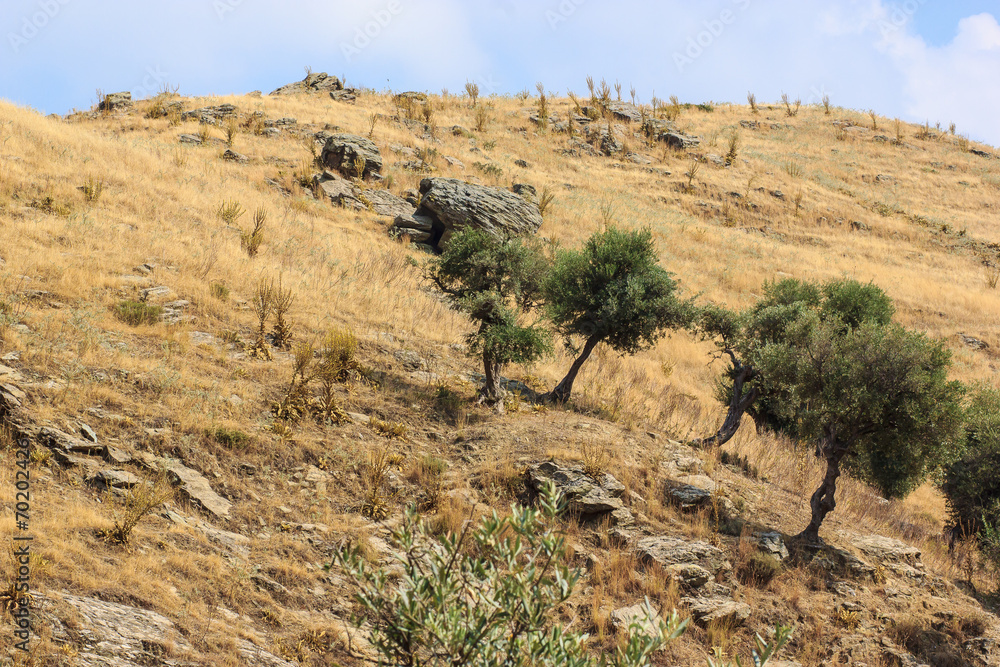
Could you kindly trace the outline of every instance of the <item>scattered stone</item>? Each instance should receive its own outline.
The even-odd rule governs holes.
[[[522,159],[518,159],[513,163],[518,167],[526,169],[530,168],[530,164],[526,161]]]
[[[387,190],[375,188],[364,188],[359,184],[341,177],[338,173],[326,171],[321,175],[314,176],[314,185],[335,205],[356,210],[368,210],[382,216],[396,218],[410,216],[414,211],[414,207],[410,202],[395,195]]]
[[[230,502],[217,494],[211,487],[208,482],[200,473],[185,466],[175,459],[164,457],[159,457],[149,454],[140,454],[140,461],[146,468],[154,472],[164,468],[174,482],[189,499],[217,519],[224,519],[228,516],[232,506]]]
[[[581,466],[563,466],[551,461],[529,467],[528,472],[528,481],[535,490],[540,490],[550,482],[554,483],[559,492],[569,501],[569,511],[579,514],[582,518],[589,519],[626,509],[619,497],[625,489],[612,475],[604,474],[599,482],[585,475]],[[620,513],[616,518],[619,524],[626,522],[624,514]]]
[[[330,91],[331,92],[343,90],[343,83],[335,76],[331,76],[324,72],[308,74],[303,80],[282,86],[270,93],[273,96]]]
[[[665,568],[675,565],[697,565],[708,571],[712,576],[725,569],[729,569],[729,564],[723,551],[707,543],[700,541],[689,541],[683,538],[662,536],[641,538],[635,546],[640,557],[644,562],[655,562]]]
[[[964,344],[973,349],[980,350],[985,350],[990,348],[989,344],[981,340],[963,333],[957,334]]]
[[[231,552],[244,558],[248,558],[250,553],[249,549],[251,541],[249,537],[228,531],[219,529],[195,517],[186,517],[172,510],[168,510],[162,515],[175,524],[193,529],[203,534],[210,542],[214,543]]]
[[[683,598],[682,602],[686,603],[696,624],[706,628],[709,624],[722,625],[731,628],[742,626],[749,617],[752,611],[749,605],[726,598]]]
[[[882,563],[904,563],[916,567],[922,567],[920,550],[898,540],[878,535],[869,535],[865,536],[855,536],[851,541],[852,545],[866,555]]]
[[[235,637],[234,639],[239,657],[244,661],[241,663],[247,667],[297,667],[298,663],[290,662],[285,660],[254,644],[248,640],[240,637]]]
[[[93,442],[80,439],[52,427],[42,427],[39,431],[39,439],[43,445],[53,450],[58,461],[61,455],[75,455],[96,456],[104,454],[104,447]]]
[[[449,178],[426,178],[420,184],[420,205],[413,215],[414,219],[431,221],[430,236],[421,240],[438,249],[446,243],[453,233],[467,226],[472,226],[493,234],[505,231],[524,234],[533,233],[542,225],[542,219],[537,204],[509,190],[472,184]],[[409,226],[396,228],[399,233],[407,233],[407,229],[417,229],[423,233],[428,233],[425,229]]]
[[[229,161],[240,163],[245,163],[249,161],[248,157],[235,151],[231,149],[227,149],[222,155],[222,159]]]
[[[672,148],[683,149],[694,148],[700,144],[700,139],[697,137],[685,135],[678,132],[669,131],[659,135],[659,140],[662,141]]]
[[[164,286],[155,287],[142,289],[140,292],[140,297],[142,301],[161,301],[173,297],[174,293],[171,288]]]
[[[684,510],[695,510],[712,504],[713,494],[716,488],[715,483],[705,475],[696,475],[680,478],[684,480],[666,480],[665,485],[665,494],[667,499]]]
[[[739,123],[742,128],[753,130],[760,130],[760,125],[759,121],[755,121],[741,120]]]
[[[93,443],[97,443],[98,439],[97,435],[91,427],[85,423],[80,423],[79,426],[80,433],[83,437],[85,439]]]
[[[412,371],[425,370],[428,364],[421,358],[419,354],[411,350],[397,350],[392,355],[400,362],[405,370]]]
[[[354,89],[346,89],[344,90],[331,91],[330,96],[332,100],[342,102],[353,102],[357,100],[358,91]]]
[[[993,154],[987,151],[975,148],[970,148],[969,151],[972,154],[980,157],[989,158],[994,158]]]
[[[381,172],[383,164],[381,155],[377,147],[371,140],[357,135],[345,134],[335,134],[328,137],[321,155],[321,164],[348,177],[357,177],[356,161],[363,161],[362,178],[368,178]]]
[[[700,566],[692,563],[678,563],[666,567],[665,571],[682,586],[688,589],[696,589],[700,588],[709,582],[713,577],[712,573]]]
[[[221,344],[221,340],[217,337],[209,333],[193,331],[195,332],[189,332],[189,340],[191,344],[197,347],[200,346],[213,346]]]
[[[789,556],[789,552],[784,542],[783,535],[775,531],[764,533],[758,533],[753,536],[761,551],[766,554],[770,555],[780,561],[786,560]]]
[[[132,107],[132,97],[131,92],[119,92],[105,95],[97,107],[101,111],[113,111],[126,110]]]
[[[779,190],[774,190],[770,192],[771,196],[775,197],[776,199],[783,200],[785,199],[785,196],[783,192]]]
[[[642,114],[638,108],[633,104],[629,102],[613,101],[606,106],[608,110],[616,119],[631,122],[640,123],[643,119]]]

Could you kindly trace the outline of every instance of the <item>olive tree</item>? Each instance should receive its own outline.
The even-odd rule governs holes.
[[[598,344],[605,343],[620,354],[633,354],[654,344],[669,329],[687,326],[694,316],[693,304],[679,299],[677,282],[660,266],[650,230],[628,231],[612,227],[590,237],[581,250],[563,250],[557,253],[554,265],[544,284],[547,313],[569,348],[578,354],[566,375],[544,398],[563,403],[570,398],[574,382],[581,368]],[[574,339],[582,340],[582,348],[574,346]]]
[[[996,539],[1000,524],[1000,465],[1000,389],[980,386],[972,395],[966,414],[965,441],[961,456],[947,468],[941,486],[947,500],[953,539],[973,537],[978,539],[982,546],[993,548],[983,550],[1000,566],[1000,545]]]
[[[547,262],[536,244],[519,236],[508,234],[495,235],[470,227],[458,232],[451,237],[443,253],[429,264],[427,276],[451,301],[454,307],[466,313],[479,327],[466,337],[470,353],[481,357],[485,378],[481,399],[502,409],[504,392],[500,384],[500,374],[505,364],[533,362],[551,350],[550,335],[544,328],[524,323],[525,318],[540,303]]]
[[[730,405],[726,418],[718,433],[702,442],[722,445],[737,431],[743,414],[750,414],[758,424],[816,444],[816,454],[827,463],[825,478],[811,499],[812,518],[802,537],[816,542],[821,521],[835,508],[836,482],[844,467],[888,496],[903,496],[954,457],[962,418],[960,384],[946,380],[951,356],[942,344],[892,323],[893,304],[879,288],[850,281],[835,281],[819,286],[791,279],[766,285],[763,299],[741,314],[715,307],[703,310],[701,329],[716,339],[719,351],[731,360],[719,388],[719,397]]]

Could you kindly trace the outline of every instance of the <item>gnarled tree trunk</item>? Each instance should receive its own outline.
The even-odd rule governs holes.
[[[484,384],[480,391],[480,402],[490,406],[500,413],[504,412],[504,403],[503,399],[506,392],[500,385],[500,381],[501,365],[495,362],[491,355],[484,350],[483,355],[484,375],[485,377]]]
[[[736,373],[733,382],[733,389],[729,407],[725,420],[717,432],[712,436],[695,441],[704,448],[724,445],[735,435],[739,428],[743,416],[760,395],[759,387],[752,387],[749,391],[744,392],[745,383],[755,377],[755,371],[750,367],[740,364],[731,353],[731,356]]]
[[[827,460],[827,469],[822,483],[811,498],[811,522],[797,537],[810,544],[816,544],[820,543],[818,532],[821,525],[826,516],[836,508],[835,496],[837,479],[840,475],[840,464],[849,447],[838,441],[834,435],[828,434],[819,447],[819,454]]]
[[[575,380],[584,363],[589,357],[602,338],[599,336],[593,336],[588,338],[580,354],[574,362],[566,375],[557,385],[553,390],[545,394],[541,397],[544,402],[564,403],[569,400]]]

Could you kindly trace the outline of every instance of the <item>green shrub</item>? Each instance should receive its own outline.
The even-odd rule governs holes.
[[[646,616],[654,631],[643,631],[640,623],[634,623],[626,641],[595,659],[585,648],[586,636],[555,623],[559,608],[569,599],[581,575],[565,565],[565,540],[553,524],[562,507],[552,486],[541,494],[539,510],[514,506],[510,517],[489,516],[460,533],[434,537],[428,524],[419,520],[414,509],[408,511],[402,526],[391,534],[393,545],[399,553],[391,567],[403,573],[390,579],[385,567],[371,568],[359,548],[336,554],[330,566],[339,566],[360,586],[356,596],[367,618],[354,621],[368,630],[368,639],[384,665],[508,665],[512,667],[557,666],[589,667],[593,665],[647,666],[652,653],[682,634],[688,624],[673,613],[665,623],[646,601]]]
[[[230,295],[230,289],[224,283],[218,282],[213,282],[210,287],[211,295],[215,298],[221,301],[227,301]]]
[[[223,446],[229,449],[244,449],[252,440],[251,436],[237,429],[231,429],[221,426],[207,431],[207,435]]]
[[[163,310],[160,306],[132,300],[123,300],[116,305],[114,309],[115,316],[121,321],[131,326],[148,325],[154,324],[158,322]]]
[[[736,574],[742,583],[758,587],[765,587],[776,576],[782,571],[782,564],[772,556],[759,552],[754,552],[748,559],[737,567]]]

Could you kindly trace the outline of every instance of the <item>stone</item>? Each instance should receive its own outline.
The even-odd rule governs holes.
[[[79,426],[80,433],[83,438],[93,443],[98,443],[98,438],[96,434],[92,428],[88,425],[84,423],[80,423]]]
[[[477,185],[450,178],[426,178],[420,184],[420,204],[413,216],[431,220],[431,236],[426,242],[437,250],[457,231],[470,226],[494,235],[503,233],[532,234],[542,225],[542,218],[537,204],[514,192],[499,188]]]
[[[382,157],[377,147],[371,140],[357,135],[347,134],[334,134],[328,138],[321,154],[321,163],[328,168],[350,177],[357,176],[356,160],[363,160],[364,164],[361,176],[365,179],[380,173],[383,166]]]
[[[754,534],[754,538],[763,553],[770,555],[780,561],[787,559],[790,554],[784,542],[783,536],[775,531],[770,532]]]
[[[742,128],[753,130],[760,130],[760,125],[759,121],[755,121],[741,120],[739,123]]]
[[[411,371],[426,369],[428,364],[421,358],[419,354],[411,350],[398,350],[393,353],[394,358],[402,364],[404,370]]]
[[[290,662],[279,657],[243,638],[235,637],[234,640],[238,654],[242,661],[241,663],[247,667],[297,667],[298,663]]]
[[[81,439],[51,427],[42,427],[39,432],[39,438],[43,445],[51,448],[58,461],[61,454],[96,456],[104,454],[104,447],[93,442]]]
[[[607,109],[616,119],[636,123],[643,122],[642,114],[638,108],[633,104],[629,102],[618,101],[614,101],[607,104]]]
[[[851,544],[864,554],[882,563],[902,563],[917,567],[922,567],[920,560],[921,556],[920,550],[898,540],[878,535],[869,535],[865,536],[856,536],[851,540]]]
[[[216,519],[223,519],[228,517],[232,504],[227,500],[218,495],[211,487],[206,478],[196,471],[185,466],[175,459],[164,457],[159,457],[149,454],[140,454],[140,462],[148,469],[154,472],[164,469],[185,496]]]
[[[659,137],[668,132],[674,131],[675,127],[674,122],[656,118],[647,118],[643,125],[643,130],[646,135],[650,137]]]
[[[142,301],[164,301],[175,295],[172,289],[166,286],[156,286],[158,287],[147,288],[140,290],[140,297]]]
[[[450,166],[460,169],[465,169],[465,165],[463,162],[456,158],[448,156],[445,156],[444,159],[446,163]]]
[[[202,139],[199,135],[191,134],[182,134],[177,138],[181,143],[196,144],[203,144]]]
[[[174,524],[192,529],[204,535],[208,541],[213,543],[244,559],[249,557],[251,540],[246,536],[217,528],[195,517],[186,517],[172,510],[168,510],[162,515]]]
[[[135,475],[126,471],[118,470],[102,470],[87,478],[87,483],[100,489],[105,490],[114,488],[121,489],[130,489],[140,484],[142,480]]]
[[[314,186],[335,205],[358,210],[368,210],[381,216],[397,218],[411,215],[414,211],[414,206],[406,200],[395,195],[387,190],[372,188],[366,188],[357,183],[344,178],[337,173],[326,170],[322,175],[314,177]]]
[[[657,616],[653,610],[654,618],[649,617],[646,604],[637,604],[632,606],[617,609],[611,612],[610,619],[612,626],[620,633],[630,633],[635,625],[638,632],[651,637],[659,637],[659,629],[656,622]]]
[[[989,344],[981,340],[963,333],[959,333],[958,336],[966,346],[976,350],[985,350],[990,348]]]
[[[182,120],[195,119],[204,124],[221,124],[223,121],[237,116],[237,110],[235,106],[227,103],[219,105],[201,108],[188,111],[182,114]]]
[[[709,582],[712,578],[713,574],[701,566],[690,563],[677,563],[664,568],[668,575],[684,587],[690,589],[696,589],[700,588]]]
[[[687,483],[677,480],[666,480],[665,485],[665,496],[667,500],[685,510],[693,510],[708,506],[712,504],[713,493],[716,488],[714,482],[705,476],[698,475],[680,478],[693,483]]]
[[[707,543],[700,541],[690,541],[683,538],[662,536],[653,536],[640,539],[636,544],[636,549],[643,562],[654,562],[665,568],[675,565],[698,565],[710,573],[713,577],[719,572],[729,568],[729,564],[723,551]]]
[[[131,92],[120,92],[105,95],[97,107],[101,111],[113,111],[126,110],[132,107],[132,97]]]
[[[271,593],[283,596],[287,596],[290,594],[287,588],[278,582],[267,576],[259,572],[258,572],[250,576],[250,580],[255,583],[258,587]]]
[[[245,163],[249,161],[249,158],[245,155],[239,153],[231,149],[227,149],[222,155],[222,159],[225,160],[240,163]]]
[[[700,139],[696,137],[685,135],[681,133],[672,131],[667,131],[659,136],[659,140],[662,141],[672,148],[683,149],[694,148],[700,144]]]
[[[335,101],[344,102],[353,102],[357,100],[358,91],[354,89],[347,89],[343,90],[330,91],[330,98]]]
[[[692,618],[697,625],[704,627],[711,625],[724,625],[729,628],[733,628],[743,625],[750,615],[752,610],[748,604],[725,598],[683,598],[682,602],[687,604]]]
[[[169,619],[155,612],[88,597],[65,595],[59,597],[61,603],[71,608],[71,621],[60,619],[53,599],[35,593],[36,603],[52,621],[53,638],[60,644],[70,644],[77,649],[73,664],[83,667],[132,667],[136,665],[158,665],[179,664],[164,661],[163,656],[178,652],[192,652],[193,647]]]
[[[614,131],[609,132],[606,125],[597,125],[599,126],[589,128],[587,137],[588,141],[598,149],[602,155],[609,156],[616,155],[622,153],[623,149],[623,145],[620,139],[616,136]]]
[[[331,76],[324,72],[319,73],[309,73],[303,80],[282,86],[270,93],[270,95],[274,96],[331,91],[329,92],[344,90],[343,83],[335,76]]]
[[[537,492],[550,482],[554,483],[557,489],[569,502],[569,510],[585,518],[592,518],[626,509],[619,497],[624,489],[619,490],[619,483],[611,475],[603,475],[599,483],[586,475],[581,466],[565,467],[551,461],[528,467],[528,482]],[[618,524],[626,518],[620,513]]]
[[[193,331],[188,334],[190,343],[195,346],[214,346],[220,344],[221,340],[217,337],[209,333]]]

